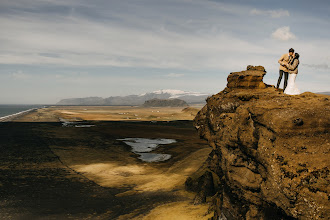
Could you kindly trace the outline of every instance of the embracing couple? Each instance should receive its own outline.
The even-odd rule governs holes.
[[[290,48],[288,53],[282,55],[278,62],[280,64],[279,77],[276,89],[278,89],[280,85],[283,76],[284,74],[284,87],[283,89],[285,94],[292,95],[297,95],[301,94],[295,83],[295,80],[298,73],[299,58],[299,54],[298,53],[294,53],[294,48]]]

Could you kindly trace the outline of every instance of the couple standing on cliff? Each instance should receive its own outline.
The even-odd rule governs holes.
[[[278,89],[280,85],[283,76],[284,74],[284,87],[283,89],[285,94],[292,95],[297,95],[301,94],[295,83],[295,80],[298,73],[299,58],[299,54],[298,53],[294,53],[294,48],[290,48],[288,53],[282,55],[278,62],[280,64],[278,81],[276,89]]]

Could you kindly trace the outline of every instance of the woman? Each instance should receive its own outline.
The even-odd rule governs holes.
[[[286,64],[285,64],[288,69],[289,74],[288,83],[288,84],[284,92],[285,94],[292,95],[298,95],[300,94],[300,90],[297,87],[295,83],[295,80],[298,73],[299,58],[299,54],[297,53],[295,53],[295,57],[294,58],[290,63]]]

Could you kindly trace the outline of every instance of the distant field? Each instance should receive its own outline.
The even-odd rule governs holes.
[[[40,109],[36,111],[19,118],[18,118],[13,121],[26,122],[55,122],[64,119],[68,121],[94,120],[99,121],[163,121],[186,120],[193,120],[197,113],[202,108],[202,104],[186,108],[182,107],[155,107],[121,106],[54,106],[47,108]]]

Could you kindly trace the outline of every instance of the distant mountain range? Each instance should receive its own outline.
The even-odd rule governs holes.
[[[320,92],[317,94],[330,95],[330,92]]]
[[[187,102],[186,102],[183,100],[175,98],[171,99],[153,99],[145,101],[145,103],[141,106],[146,107],[186,107],[188,106]]]
[[[147,101],[153,99],[174,99],[178,98],[185,101],[189,104],[196,104],[205,103],[205,99],[211,94],[206,94],[194,92],[190,92],[178,90],[160,90],[152,92],[139,95],[117,96],[112,96],[107,98],[97,97],[76,98],[64,99],[60,100],[56,105],[113,105],[117,106],[122,105],[142,105]]]

